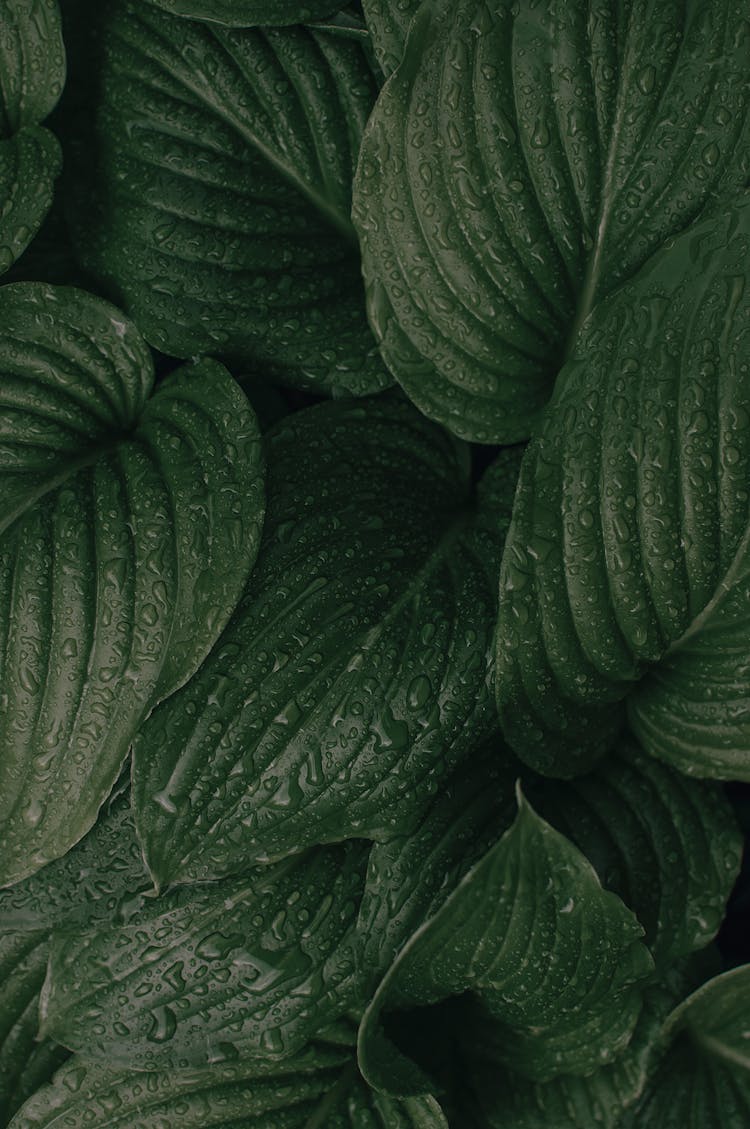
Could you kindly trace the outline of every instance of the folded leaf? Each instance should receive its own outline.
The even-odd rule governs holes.
[[[74,1057],[49,1086],[42,1089],[22,1108],[13,1124],[16,1129],[131,1129],[136,1116],[138,1129],[259,1129],[447,1129],[447,1123],[434,1097],[397,1101],[372,1092],[358,1077],[350,1048],[317,1042],[286,1063],[258,1069],[257,1064],[216,1065],[210,1072],[128,1073],[119,1073]]]
[[[193,673],[224,626],[246,580],[258,544],[263,505],[259,436],[254,415],[239,388],[215,361],[185,367],[164,382],[148,401],[154,367],[137,329],[112,306],[81,291],[19,283],[0,289],[0,678],[4,690],[0,720],[0,885],[15,882],[66,852],[92,826],[121,769],[135,730],[153,703],[173,691]]]
[[[593,772],[569,782],[528,779],[525,788],[536,809],[583,852],[595,868],[603,885],[621,897],[645,929],[645,940],[659,968],[669,969],[675,960],[707,945],[719,930],[741,864],[743,839],[721,787],[693,780],[645,755],[632,740],[625,740]]]
[[[487,642],[494,613],[494,581],[502,540],[502,527],[487,531],[469,495],[465,449],[399,398],[327,403],[287,417],[267,436],[268,512],[260,557],[235,616],[197,677],[148,719],[134,745],[134,800],[138,830],[155,882],[203,879],[243,870],[250,860],[269,861],[311,845],[351,837],[394,838],[415,825],[454,766],[496,729],[496,719],[488,691]],[[492,515],[502,511],[497,495],[504,483],[507,518],[519,456],[512,451],[494,477]]]
[[[19,1106],[44,1083],[48,1081],[69,1055],[68,1051],[47,1039],[37,1042],[39,992],[45,977],[49,947],[47,931],[17,934],[1,929],[0,934],[0,1126],[6,1126]]]
[[[618,897],[602,889],[593,868],[572,844],[537,816],[519,793],[519,812],[514,824],[464,879],[439,910],[408,942],[381,984],[363,1020],[359,1038],[360,1069],[371,1084],[392,1094],[426,1093],[433,1087],[425,1073],[386,1037],[386,1031],[397,1031],[399,1013],[469,992],[474,1005],[470,1028],[496,1060],[538,1082],[566,1073],[585,1074],[606,1063],[627,1044],[641,1010],[642,992],[639,982],[650,975],[654,964],[641,940],[642,928]]]
[[[686,772],[707,777],[750,779],[750,668],[747,661],[747,623],[750,616],[750,511],[746,487],[750,458],[750,395],[745,377],[750,359],[748,260],[750,253],[750,201],[744,196],[722,214],[693,226],[649,262],[639,275],[593,312],[562,375],[544,424],[525,456],[503,562],[497,646],[497,697],[506,736],[521,757],[540,772],[566,776],[585,770],[611,743],[624,715],[617,702],[626,697],[631,729],[647,751]]]
[[[70,158],[78,162],[71,184],[71,207],[77,244],[84,265],[115,288],[148,340],[163,351],[182,358],[207,351],[225,360],[253,366],[296,386],[361,393],[376,391],[391,383],[367,325],[356,236],[350,220],[351,184],[361,136],[378,87],[363,43],[313,28],[233,30],[173,16],[147,5],[116,0],[102,15],[102,36],[88,64],[97,70],[101,89],[89,137],[78,120]]]
[[[56,0],[0,0],[0,275],[4,273],[22,253],[40,226],[51,204],[54,183],[61,168],[59,143],[49,131],[39,126],[55,106],[62,91],[66,66],[59,9]]]
[[[324,18],[337,10],[338,5],[330,0],[149,0],[153,4],[176,15],[189,17],[234,27],[250,27],[258,25],[276,26],[301,23]]]
[[[372,36],[373,46],[384,74],[389,75],[396,69],[403,56],[406,38],[411,20],[419,6],[421,0],[364,0],[362,5],[367,24]]]
[[[79,1053],[112,1067],[125,1066],[141,1070],[176,1069],[244,1059],[272,1062],[297,1051],[315,1034],[359,1002],[360,980],[355,967],[354,925],[361,898],[368,848],[363,842],[314,850],[270,867],[256,868],[240,878],[178,888],[157,899],[146,896],[129,899],[122,910],[122,922],[80,930],[68,928],[53,935],[49,972],[40,1004],[43,1032]]]
[[[722,1129],[745,1129],[750,1118],[750,967],[745,965],[717,977],[707,983],[676,1009],[666,1024],[665,1035],[672,1040],[671,1047],[641,1100],[624,1120],[622,1129]]]
[[[357,176],[353,215],[362,240],[370,319],[388,367],[419,408],[463,437],[482,442],[509,442],[528,437],[550,395],[556,373],[594,305],[633,275],[655,250],[722,198],[729,198],[747,183],[749,134],[746,39],[733,0],[606,0],[595,8],[562,0],[494,0],[425,0],[414,17],[403,60],[382,92],[365,134]]]

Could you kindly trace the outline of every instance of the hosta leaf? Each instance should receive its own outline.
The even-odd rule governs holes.
[[[385,1019],[390,1032],[397,1029],[398,1013],[470,991],[474,1000],[473,1029],[482,1031],[495,1059],[539,1082],[566,1073],[587,1073],[607,1062],[627,1044],[641,1009],[641,981],[650,974],[654,965],[641,939],[643,929],[618,897],[602,889],[593,868],[575,847],[537,816],[519,793],[519,812],[514,824],[463,880],[437,913],[409,941],[380,985],[359,1032],[360,1069],[373,1086],[395,1094],[429,1092],[431,1085],[425,1073],[386,1037]]]
[[[497,737],[493,737],[467,761],[462,762],[451,776],[442,783],[439,793],[418,828],[411,834],[373,845],[368,862],[367,879],[358,921],[361,966],[375,982],[385,973],[398,952],[420,926],[437,911],[453,888],[511,824],[515,814],[514,786],[519,763],[508,754]]]
[[[235,27],[250,27],[260,25],[275,26],[303,23],[324,18],[336,11],[343,1],[319,0],[149,0],[155,5],[173,14]]]
[[[397,1101],[373,1092],[358,1078],[350,1049],[317,1043],[283,1064],[259,1069],[256,1064],[219,1065],[204,1073],[118,1073],[74,1057],[53,1082],[28,1101],[12,1125],[16,1129],[131,1129],[136,1116],[138,1129],[369,1129],[447,1129],[447,1123],[434,1097]]]
[[[61,32],[60,13],[56,0],[0,0],[0,274],[4,273],[22,253],[40,226],[51,204],[54,182],[61,168],[59,144],[54,136],[39,125],[54,107],[61,93],[65,77],[65,55]]]
[[[677,1008],[667,1023],[666,1032],[672,1040],[670,1051],[661,1063],[644,1096],[623,1122],[622,1129],[722,1129],[745,1129],[750,1119],[750,966],[746,965],[712,979]]]
[[[428,806],[450,769],[496,727],[487,689],[486,646],[494,609],[493,587],[502,538],[474,519],[464,448],[399,398],[327,403],[287,417],[267,436],[268,510],[261,553],[242,602],[212,655],[185,689],[151,716],[134,745],[134,797],[138,829],[154,880],[207,878],[244,869],[249,860],[268,861],[315,843],[355,836],[382,840],[404,834]],[[494,500],[489,514],[500,512],[499,487],[504,483],[506,521],[519,457],[511,451],[487,487]]]
[[[746,488],[750,454],[750,394],[748,390],[750,287],[745,286],[750,245],[750,201],[744,197],[722,215],[692,226],[592,315],[558,383],[553,403],[525,457],[503,563],[498,637],[497,696],[506,735],[523,759],[542,772],[567,776],[586,769],[611,742],[624,714],[616,703],[626,696],[630,726],[648,752],[696,775],[750,780],[750,667],[747,661],[746,625],[750,614],[750,497]]]
[[[362,146],[353,212],[362,240],[370,319],[391,372],[422,410],[464,437],[483,442],[509,442],[528,436],[551,392],[554,375],[591,309],[632,275],[664,241],[744,185],[748,176],[747,47],[745,26],[733,0],[607,0],[594,8],[561,0],[425,0],[414,17],[403,61],[379,97]]]
[[[49,1078],[68,1056],[69,1052],[48,1039],[37,1042],[39,992],[45,977],[49,949],[47,932],[40,931],[18,934],[1,929],[0,934],[0,1126],[7,1125],[16,1109]]]
[[[68,1047],[113,1067],[122,1065],[142,1070],[175,1069],[250,1058],[272,1061],[294,1052],[319,1030],[359,1002],[360,986],[354,959],[354,925],[361,898],[368,847],[364,842],[320,848],[270,867],[257,868],[236,879],[178,888],[158,899],[146,896],[124,902],[121,921],[81,930],[66,929],[53,935],[49,974],[41,999],[42,1031]]]
[[[259,438],[254,415],[239,388],[215,361],[185,367],[164,382],[149,401],[153,364],[137,329],[112,306],[81,291],[19,283],[0,289],[0,678],[4,692],[0,722],[0,884],[11,884],[65,853],[92,825],[121,768],[134,732],[152,702],[173,691],[195,670],[226,622],[245,581],[257,547],[263,504]]]
[[[406,38],[411,20],[419,6],[421,0],[363,0],[363,9],[368,27],[372,36],[373,46],[384,73],[389,76],[397,67],[403,56]]]
[[[150,342],[174,356],[188,357],[204,350],[232,362],[255,365],[283,380],[304,387],[372,392],[390,383],[366,323],[357,241],[350,219],[351,184],[362,132],[378,87],[363,43],[313,28],[234,30],[175,17],[147,5],[116,0],[102,16],[102,36],[90,65],[99,67],[101,89],[91,138],[81,133],[73,149],[94,180],[89,185],[73,182],[71,205],[83,265],[112,284]]]
[[[525,787],[537,810],[575,843],[593,864],[604,886],[618,894],[634,912],[645,929],[645,939],[659,967],[669,968],[675,960],[709,944],[719,929],[741,862],[743,841],[729,804],[719,786],[691,780],[644,754],[632,740],[625,740],[593,772],[569,782],[529,780]]]

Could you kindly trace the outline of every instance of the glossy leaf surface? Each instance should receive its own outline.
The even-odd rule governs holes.
[[[327,0],[148,0],[153,4],[176,15],[185,16],[233,27],[274,26],[303,23],[324,18],[337,10],[337,4]]]
[[[0,289],[0,537],[0,675],[4,694],[0,725],[0,885],[17,881],[68,850],[92,826],[120,771],[134,733],[149,706],[178,687],[198,666],[226,621],[242,589],[257,547],[264,505],[257,422],[244,396],[223,368],[212,361],[186,367],[162,383],[152,399],[153,363],[139,332],[117,309],[81,291],[20,283]]]
[[[420,0],[363,0],[363,9],[367,25],[372,37],[373,46],[384,74],[389,75],[395,70],[403,56],[407,33],[412,19],[420,4]]]
[[[721,216],[694,226],[652,260],[639,276],[593,314],[561,378],[543,427],[525,457],[501,574],[502,601],[498,631],[497,695],[506,735],[521,757],[542,772],[566,776],[585,769],[608,747],[624,715],[617,703],[625,697],[631,728],[648,752],[691,774],[750,779],[750,714],[747,709],[748,666],[744,656],[745,627],[750,609],[749,567],[750,515],[746,485],[750,453],[748,381],[750,288],[745,286],[750,238],[750,205],[744,198]]]
[[[593,868],[572,844],[537,816],[519,793],[519,812],[514,824],[467,875],[437,913],[413,935],[383,980],[359,1030],[360,1069],[374,1086],[398,1094],[430,1091],[427,1075],[385,1038],[385,1014],[428,1005],[469,991],[474,999],[473,1027],[499,1062],[538,1082],[566,1073],[587,1073],[611,1060],[627,1043],[641,1010],[641,982],[650,975],[654,964],[641,940],[642,928],[618,897],[602,889]]]
[[[230,29],[175,17],[150,6],[116,0],[101,17],[101,36],[90,64],[99,68],[101,94],[90,139],[76,141],[89,183],[74,177],[70,199],[80,256],[87,268],[114,287],[150,342],[171,355],[186,357],[205,351],[302,387],[372,393],[390,383],[366,321],[356,236],[350,220],[351,184],[362,132],[376,94],[376,79],[362,43],[316,28]]]
[[[370,319],[388,367],[420,409],[461,436],[481,442],[513,442],[527,437],[549,398],[557,371],[592,308],[626,280],[669,238],[745,185],[748,172],[747,44],[734,0],[608,0],[595,8],[562,0],[495,0],[426,0],[417,11],[403,60],[381,94],[366,132],[356,181],[354,216],[362,240]]]
[[[496,728],[488,687],[487,643],[494,612],[494,581],[519,458],[511,451],[485,486],[494,504],[477,509],[469,491],[465,449],[399,398],[323,404],[284,419],[267,437],[268,509],[262,550],[241,604],[209,660],[186,688],[153,714],[134,742],[134,794],[138,829],[156,882],[214,877],[321,842],[356,836],[382,840],[400,835],[418,820],[452,767]]]
[[[368,847],[363,842],[314,850],[271,867],[256,868],[240,878],[178,888],[160,897],[129,898],[123,905],[120,921],[78,931],[67,928],[53,936],[50,968],[41,1003],[42,1030],[66,1046],[111,1067],[126,1066],[141,1070],[173,1069],[250,1059],[273,1062],[300,1049],[314,1034],[359,1002],[360,985],[354,962],[353,928],[362,892]]]

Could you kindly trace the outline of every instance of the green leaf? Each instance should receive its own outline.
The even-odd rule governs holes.
[[[251,861],[269,861],[317,843],[361,836],[386,841],[414,827],[453,767],[496,728],[486,660],[503,523],[489,532],[474,516],[464,448],[399,398],[326,403],[285,418],[267,437],[268,511],[260,557],[235,616],[196,678],[149,718],[134,744],[134,801],[138,831],[155,882],[203,879],[241,871]],[[505,459],[506,521],[518,457],[513,451]]]
[[[350,219],[351,185],[362,133],[378,87],[364,44],[316,28],[233,30],[174,17],[149,6],[116,0],[101,17],[104,30],[88,65],[98,69],[101,91],[90,138],[76,121],[77,139],[70,151],[79,164],[70,189],[74,232],[83,264],[114,288],[148,340],[163,351],[182,358],[206,351],[244,367],[250,365],[295,386],[360,393],[378,391],[390,383],[366,320],[357,241]]]
[[[721,787],[693,780],[643,754],[633,740],[624,740],[593,772],[569,782],[529,779],[524,786],[536,809],[579,848],[593,864],[603,885],[617,894],[636,915],[645,931],[645,939],[659,968],[669,969],[675,960],[707,945],[719,930],[741,864],[743,839]]]
[[[518,774],[518,764],[495,735],[459,765],[452,775],[442,783],[439,793],[417,829],[410,835],[403,835],[384,843],[374,843],[369,858],[366,883],[357,926],[360,937],[360,965],[377,987],[377,980],[386,972],[400,950],[418,928],[437,912],[451,891],[512,823],[515,813],[514,784]]]
[[[0,274],[4,273],[23,252],[40,226],[51,205],[54,183],[61,169],[60,147],[55,137],[39,125],[55,106],[63,88],[66,67],[59,8],[55,0],[0,0]]]
[[[469,992],[472,1000],[471,1028],[497,1060],[536,1082],[567,1073],[587,1073],[608,1062],[627,1044],[642,1008],[640,982],[651,973],[654,963],[640,939],[643,931],[632,914],[615,895],[603,890],[592,867],[576,848],[534,813],[519,791],[519,812],[514,824],[467,875],[438,912],[413,935],[382,982],[364,1018],[359,1037],[359,1066],[371,1085],[397,1095],[427,1092],[433,1087],[423,1070],[403,1054],[385,1032],[397,1030],[399,1013]]]
[[[743,187],[748,177],[747,36],[733,0],[606,0],[595,8],[562,0],[494,0],[425,0],[413,19],[403,61],[383,89],[365,134],[355,189],[354,216],[362,241],[369,316],[386,363],[408,394],[423,411],[463,437],[482,442],[510,442],[528,437],[551,393],[554,377],[592,308],[636,272],[664,241]]]
[[[370,1091],[357,1075],[350,1049],[317,1042],[286,1063],[259,1069],[255,1063],[216,1066],[209,1072],[177,1072],[144,1074],[115,1072],[74,1057],[56,1076],[54,1081],[29,1100],[13,1122],[13,1129],[121,1129],[137,1124],[138,1129],[263,1129],[447,1129],[447,1123],[434,1097],[395,1101]]]
[[[43,1032],[74,1050],[111,1067],[124,1066],[141,1070],[176,1069],[251,1058],[271,1062],[295,1052],[317,1032],[359,1002],[360,980],[355,965],[354,926],[361,897],[368,850],[364,842],[315,849],[271,867],[256,868],[240,878],[176,888],[159,898],[146,895],[124,901],[119,921],[78,930],[68,928],[53,934],[50,967],[40,1006]]]
[[[151,3],[173,14],[234,27],[275,26],[304,23],[321,19],[334,13],[341,4],[327,0],[150,0]]]
[[[379,62],[385,75],[390,75],[396,68],[403,57],[407,33],[412,19],[422,0],[363,0],[362,5],[367,25],[372,37],[373,46]]]
[[[48,933],[44,931],[20,934],[7,932],[3,928],[0,932],[0,1126],[7,1125],[16,1109],[41,1085],[47,1081],[70,1053],[48,1039],[37,1041],[39,992],[45,977],[49,947]]]
[[[750,201],[744,196],[723,214],[693,226],[649,262],[636,278],[595,311],[562,373],[542,428],[525,455],[503,562],[497,645],[497,698],[506,736],[521,757],[539,771],[558,776],[585,771],[612,742],[625,712],[617,703],[625,697],[631,729],[647,751],[688,773],[708,777],[750,779],[750,718],[744,704],[750,690],[745,638],[750,606],[750,512],[746,487],[750,456],[750,397],[748,390],[750,288],[746,284],[750,239]]]
[[[0,289],[0,676],[4,694],[0,725],[0,885],[15,882],[63,854],[92,826],[119,773],[134,733],[149,708],[184,682],[201,662],[229,617],[250,569],[258,543],[264,507],[258,426],[244,395],[221,366],[207,361],[178,370],[147,400],[153,380],[152,360],[136,328],[112,306],[81,291],[20,283]]]
[[[750,966],[746,965],[716,977],[699,989],[673,1012],[665,1027],[665,1035],[672,1040],[669,1052],[660,1065],[641,1101],[625,1119],[621,1129],[721,1129],[745,1129],[750,1119]]]

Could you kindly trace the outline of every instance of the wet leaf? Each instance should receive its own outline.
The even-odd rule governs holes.
[[[327,0],[148,0],[153,4],[173,14],[234,27],[250,27],[259,25],[274,26],[303,23],[324,18],[336,11],[341,4]]]
[[[152,398],[153,363],[137,328],[115,308],[81,291],[18,283],[0,290],[0,680],[3,692],[0,733],[0,885],[16,882],[64,853],[92,826],[119,773],[136,729],[153,703],[176,689],[196,669],[224,625],[242,589],[257,548],[263,509],[259,435],[254,415],[238,387],[215,361],[186,366],[162,383]]]

